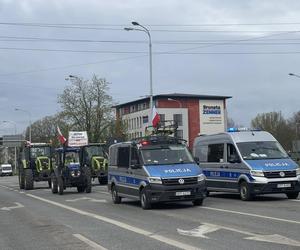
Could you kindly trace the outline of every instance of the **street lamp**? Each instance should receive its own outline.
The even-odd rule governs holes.
[[[31,142],[31,113],[29,111],[18,108],[15,108],[15,111],[20,111],[28,114],[29,118],[29,142]]]
[[[167,98],[168,101],[172,101],[177,102],[180,106],[181,109],[182,107],[182,103],[178,100],[171,98]]]
[[[133,30],[137,31],[141,31],[147,34],[149,39],[149,66],[150,84],[150,120],[152,120],[153,101],[153,92],[152,75],[152,46],[151,35],[149,29],[148,29],[142,25],[137,22],[133,21],[132,24],[132,25],[142,27],[140,28],[124,28],[124,30],[129,31],[133,31]]]
[[[289,73],[289,76],[292,76],[300,78],[300,75],[292,73]]]

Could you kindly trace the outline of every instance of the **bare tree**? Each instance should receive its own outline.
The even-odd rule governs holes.
[[[265,113],[259,114],[251,121],[251,125],[253,128],[257,128],[270,132],[282,145],[286,150],[290,150],[292,147],[292,141],[294,137],[294,135],[293,131],[289,125],[287,121],[283,116],[281,112],[268,112],[270,113]]]
[[[71,77],[71,84],[65,88],[63,94],[59,95],[58,100],[63,110],[62,113],[70,123],[72,130],[82,130],[87,131],[90,142],[97,142],[104,139],[104,135],[107,129],[111,125],[112,119],[112,107],[113,105],[111,96],[107,93],[109,89],[109,84],[104,78],[98,78],[95,74],[91,80],[85,80],[80,77]]]

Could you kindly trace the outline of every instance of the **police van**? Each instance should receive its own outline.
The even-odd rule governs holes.
[[[193,153],[201,167],[206,177],[207,191],[213,191],[230,192],[239,193],[242,200],[251,200],[254,196],[259,194],[284,193],[290,199],[297,199],[300,189],[300,170],[298,165],[292,160],[279,143],[271,134],[265,131],[251,130],[242,130],[231,128],[228,132],[211,135],[201,135],[195,139],[193,147]]]
[[[110,146],[109,151],[108,184],[108,188],[112,195],[112,199],[115,204],[121,203],[122,198],[129,198],[141,200],[142,209],[150,209],[152,203],[165,202],[192,201],[194,205],[202,205],[206,193],[205,178],[200,168],[195,162],[192,156],[185,145],[181,140],[171,136],[159,135],[152,135],[127,142],[118,143]]]

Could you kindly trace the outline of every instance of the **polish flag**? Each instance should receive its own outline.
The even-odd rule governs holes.
[[[160,117],[155,107],[156,106],[153,106],[152,115],[152,125],[153,127],[157,127],[160,121]]]
[[[67,140],[66,139],[61,132],[60,128],[57,126],[58,138],[61,144],[65,144],[65,143]]]

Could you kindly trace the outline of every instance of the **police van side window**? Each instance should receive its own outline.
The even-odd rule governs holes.
[[[128,147],[119,147],[118,150],[118,155],[117,159],[118,158],[117,162],[118,167],[127,168],[129,167],[130,150],[130,149],[129,145]]]
[[[208,145],[208,162],[222,162],[224,161],[223,156],[224,158],[224,144],[212,144]]]

